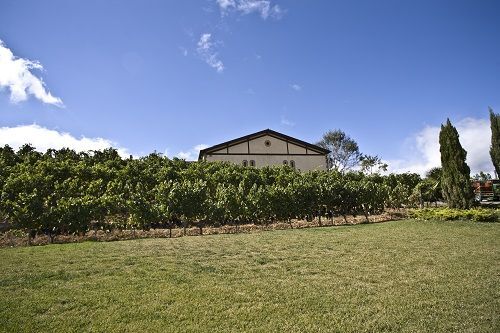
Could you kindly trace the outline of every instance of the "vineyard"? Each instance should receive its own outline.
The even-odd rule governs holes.
[[[366,175],[360,172],[341,173],[320,171],[301,173],[289,167],[271,167],[259,169],[223,163],[196,162],[192,163],[177,159],[172,160],[157,154],[137,159],[122,159],[114,149],[80,154],[68,149],[50,150],[43,154],[35,151],[30,145],[26,145],[16,152],[7,146],[0,149],[0,184],[1,194],[0,213],[10,228],[27,232],[32,236],[43,233],[52,239],[55,235],[84,233],[93,230],[148,230],[152,228],[164,228],[168,229],[197,227],[203,233],[203,228],[246,224],[267,225],[279,222],[289,223],[294,219],[309,221],[315,219],[322,223],[322,218],[340,217],[347,221],[347,216],[364,216],[365,221],[389,207],[395,209],[418,202],[421,191],[415,190],[421,179],[417,174]]]

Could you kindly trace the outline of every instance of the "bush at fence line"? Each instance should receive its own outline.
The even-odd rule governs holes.
[[[500,221],[500,213],[498,209],[484,208],[474,208],[465,210],[446,208],[426,208],[422,209],[411,209],[408,214],[412,218],[426,220],[443,220],[447,221],[452,220],[471,220],[481,222],[496,222]]]

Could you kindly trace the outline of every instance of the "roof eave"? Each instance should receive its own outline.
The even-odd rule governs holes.
[[[330,150],[321,147],[298,139],[292,137],[270,129],[267,129],[253,133],[231,140],[222,143],[200,150],[199,156],[199,160],[201,160],[202,156],[206,154],[237,143],[241,141],[245,141],[251,138],[255,137],[259,137],[268,134],[273,135],[271,136],[281,137],[292,143],[294,142],[322,153],[326,155],[330,153]]]

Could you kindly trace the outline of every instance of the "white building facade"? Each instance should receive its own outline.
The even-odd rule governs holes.
[[[199,156],[199,161],[224,161],[251,167],[259,167],[279,165],[287,165],[300,171],[321,170],[327,170],[327,155],[329,151],[323,148],[269,129],[268,129],[232,140],[201,150]]]

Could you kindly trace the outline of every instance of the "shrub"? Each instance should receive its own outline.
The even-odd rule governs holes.
[[[424,209],[414,209],[409,211],[409,216],[416,219],[427,220],[433,219],[449,221],[450,220],[470,220],[484,222],[498,222],[500,219],[500,212],[496,209],[481,208],[465,209],[466,210],[447,208],[426,208]]]
[[[468,210],[471,216],[470,219],[474,220],[475,221],[488,222],[492,222],[499,221],[500,217],[499,212],[495,209],[470,209]]]

